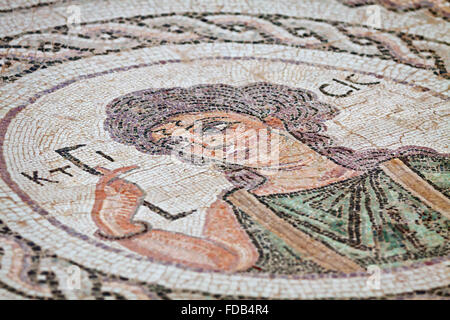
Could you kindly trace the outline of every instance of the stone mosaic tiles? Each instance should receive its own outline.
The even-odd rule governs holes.
[[[219,0],[165,1],[0,1],[0,175],[0,299],[352,299],[448,299],[450,278],[448,263],[450,203],[449,122],[449,3],[438,0],[223,1]]]

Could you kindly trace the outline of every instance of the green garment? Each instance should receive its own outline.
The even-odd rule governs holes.
[[[433,210],[396,183],[381,170],[377,169],[355,178],[316,189],[292,193],[257,197],[260,201],[272,209],[276,214],[296,227],[341,254],[348,257],[363,266],[374,264],[381,266],[390,266],[405,265],[405,261],[413,262],[425,258],[448,255],[450,232],[449,220],[437,211]],[[290,273],[301,272],[326,272],[319,266],[303,258],[280,239],[260,226],[244,213],[239,210],[238,217],[260,251],[260,258],[255,269],[267,272]],[[447,158],[416,156],[403,159],[412,169],[445,195],[449,197],[450,183],[450,164]]]

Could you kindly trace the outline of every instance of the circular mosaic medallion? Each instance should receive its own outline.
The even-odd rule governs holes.
[[[346,1],[328,1],[339,13],[332,20],[312,2],[304,1],[289,14],[282,8],[269,7],[261,14],[215,8],[211,3],[198,10],[142,7],[139,1],[132,1],[125,12],[113,5],[101,10],[102,19],[83,6],[75,6],[70,12],[85,12],[82,25],[64,25],[55,18],[42,27],[18,32],[5,30],[1,41],[13,50],[6,53],[0,103],[1,180],[0,295],[17,294],[27,297],[82,298],[112,295],[130,298],[186,298],[205,297],[324,298],[397,297],[424,290],[428,296],[438,295],[450,282],[448,266],[450,202],[449,193],[447,68],[446,42],[439,38],[440,29],[434,26],[405,33],[396,31],[397,16],[413,22],[420,18],[381,6],[362,6]],[[370,25],[372,10],[382,16],[385,27]],[[437,6],[432,19],[443,21],[447,11]],[[99,293],[92,290],[93,277],[102,285]],[[27,48],[38,46],[38,53],[31,57]],[[43,18],[48,7],[39,7],[38,16]],[[50,285],[48,270],[59,281]],[[29,279],[19,275],[33,270]],[[303,8],[307,15],[293,14]],[[68,9],[55,4],[54,10]]]

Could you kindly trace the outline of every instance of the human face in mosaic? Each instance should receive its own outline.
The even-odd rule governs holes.
[[[152,139],[157,142],[164,138],[170,137],[172,141],[182,137],[183,143],[175,143],[173,147],[175,151],[189,154],[198,158],[208,159],[225,164],[236,164],[259,169],[273,169],[279,166],[280,156],[284,161],[283,165],[288,165],[290,156],[284,151],[287,145],[296,144],[301,151],[296,153],[295,164],[306,164],[314,157],[315,151],[290,136],[279,119],[272,117],[267,117],[264,121],[252,116],[233,112],[218,111],[180,114],[171,118],[166,122],[152,129]]]

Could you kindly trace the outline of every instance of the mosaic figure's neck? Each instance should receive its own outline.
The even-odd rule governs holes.
[[[257,195],[266,195],[276,193],[281,193],[292,192],[317,188],[348,179],[362,174],[362,172],[357,171],[347,168],[335,163],[326,157],[315,151],[305,144],[292,137],[281,139],[279,150],[279,162],[278,166],[272,166],[272,168],[263,168],[257,169],[258,173],[266,177],[266,182],[258,188],[252,191]]]

